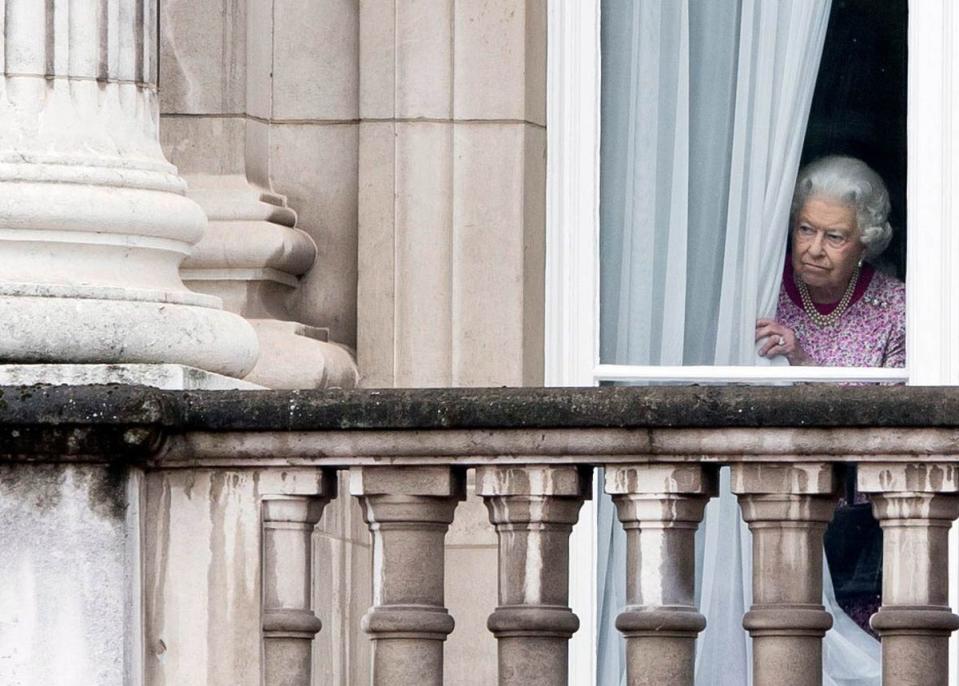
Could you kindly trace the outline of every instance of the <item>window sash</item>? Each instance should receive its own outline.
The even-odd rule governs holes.
[[[854,367],[727,366],[723,365],[707,366],[655,366],[599,364],[593,368],[592,376],[595,382],[667,382],[690,383],[787,383],[791,382],[812,383],[874,382],[903,383],[909,380],[908,368],[876,368]]]
[[[600,0],[559,0],[549,8],[548,102],[547,107],[548,126],[546,312],[546,385],[595,385],[603,381],[728,382],[892,382],[937,383],[941,370],[930,372],[929,340],[922,340],[924,358],[910,352],[918,342],[908,335],[921,315],[925,320],[940,299],[917,296],[916,290],[929,291],[928,283],[916,284],[921,270],[915,263],[918,259],[943,261],[942,253],[926,243],[913,249],[912,244],[923,241],[918,229],[910,229],[911,240],[907,252],[907,370],[880,370],[850,367],[815,368],[773,367],[610,365],[601,363],[599,353],[599,185],[601,55],[600,50]],[[906,208],[910,227],[914,227],[915,202],[919,193],[913,187],[914,156],[911,151],[916,132],[909,128],[910,205]],[[959,383],[959,343],[954,366],[955,383]],[[910,41],[915,41],[916,20],[910,19]],[[910,51],[910,98],[913,90],[912,56]],[[956,290],[959,294],[959,262],[956,263]],[[959,321],[956,317],[956,333],[952,340],[959,341]],[[924,270],[925,283],[930,280],[929,269]],[[916,377],[917,359],[923,361]],[[939,231],[939,241],[949,238]],[[941,357],[941,346],[934,357]]]

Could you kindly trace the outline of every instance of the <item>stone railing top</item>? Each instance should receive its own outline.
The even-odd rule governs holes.
[[[782,386],[683,386],[572,388],[492,388],[270,391],[171,391],[124,385],[82,386],[0,387],[0,426],[34,425],[153,426],[182,431],[274,431],[582,428],[863,427],[959,427],[959,387],[860,386],[852,387],[818,385]]]
[[[804,455],[831,455],[838,460],[866,454],[892,459],[897,455],[949,455],[949,460],[959,460],[959,388],[887,386],[851,387],[805,385],[788,387],[765,386],[443,389],[324,391],[169,391],[129,386],[0,387],[0,459],[49,459],[53,456],[101,456],[113,461],[147,461],[162,453],[163,462],[224,464],[232,458],[273,463],[293,455],[304,464],[351,464],[359,461],[415,455],[424,460],[447,457],[471,464],[511,456],[518,461],[531,456],[586,461],[589,455],[625,460],[632,456],[687,456],[691,459],[721,459],[746,453],[795,459]],[[214,438],[229,433],[232,442]]]

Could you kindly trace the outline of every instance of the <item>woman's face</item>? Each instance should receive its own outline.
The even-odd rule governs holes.
[[[792,233],[792,265],[795,273],[812,290],[828,296],[842,295],[865,248],[860,241],[855,209],[851,206],[830,198],[816,196],[808,199],[796,215]]]

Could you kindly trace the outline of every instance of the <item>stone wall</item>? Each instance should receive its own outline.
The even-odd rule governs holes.
[[[161,7],[161,135],[167,155],[186,175],[241,174],[258,186],[282,194],[317,247],[316,261],[291,298],[290,314],[300,322],[329,328],[331,339],[356,347],[362,384],[368,387],[542,384],[545,239],[545,60],[546,4],[544,0],[400,0],[163,0]],[[496,538],[481,500],[472,496],[460,506],[447,542],[447,601],[460,628],[446,645],[451,684],[482,684],[495,680],[495,639],[484,629],[489,608],[496,603]],[[369,588],[369,536],[356,503],[345,498],[328,506],[315,532],[317,583],[335,591],[317,596],[322,619],[352,616],[358,590]],[[348,638],[338,628],[320,633],[316,643],[317,684],[362,684],[368,671],[368,643],[358,631]]]
[[[0,684],[55,684],[65,686],[96,684],[138,686],[142,684],[141,588],[139,558],[141,550],[140,512],[142,473],[119,466],[44,464],[31,465],[0,463],[0,576],[4,580],[0,588]]]
[[[353,347],[356,341],[356,254],[358,26],[358,4],[349,0],[274,1],[270,0],[163,0],[160,4],[161,139],[167,156],[185,174],[243,174],[259,187],[284,195],[298,216],[297,226],[313,237],[318,249],[316,265],[303,279],[290,306],[294,320],[329,329],[331,339]]]
[[[539,0],[498,0],[411,2],[360,1],[360,90],[358,359],[364,385],[378,387],[540,385],[543,380],[545,232],[545,107],[546,2]],[[485,629],[488,610],[496,601],[497,541],[485,507],[468,482],[469,498],[461,504],[447,538],[446,601],[459,629],[447,640],[447,683],[468,685],[493,683],[496,679],[495,640]]]
[[[360,2],[360,137],[358,358],[367,387],[539,385],[543,377],[543,301],[545,227],[545,97],[546,3],[542,0],[502,0],[403,2]]]

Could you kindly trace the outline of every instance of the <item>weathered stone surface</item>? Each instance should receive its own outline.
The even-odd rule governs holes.
[[[0,684],[97,684],[101,686],[124,686],[141,683],[140,541],[139,494],[141,476],[138,470],[115,466],[55,464],[31,465],[0,464],[0,576],[4,580],[0,587]]]
[[[443,428],[761,428],[930,427],[959,428],[959,392],[949,389],[916,387],[830,388],[828,394],[819,388],[805,386],[789,387],[750,387],[610,388],[588,389],[441,389],[304,392],[266,395],[235,392],[216,394],[191,393],[183,398],[183,420],[187,426],[248,429],[273,425],[288,428],[438,429]],[[293,400],[296,411],[288,411]]]
[[[151,389],[111,386],[96,387],[94,392],[73,396],[71,387],[24,386],[0,388],[0,461],[74,460],[119,463],[141,463],[158,448],[162,441],[162,426],[174,418],[159,396]]]
[[[753,659],[753,679],[756,686],[772,686],[786,681],[797,686],[820,686],[823,673],[822,638],[832,625],[832,618],[822,606],[823,534],[834,509],[837,482],[830,464],[810,464],[770,465],[746,463],[732,466],[731,488],[738,495],[743,517],[752,532],[752,606],[743,619],[743,625],[752,636]]]
[[[264,683],[268,685],[311,686],[313,682],[312,658],[314,637],[323,624],[314,611],[313,532],[325,505],[335,494],[335,475],[330,473],[319,476],[317,492],[309,495],[282,495],[264,494],[261,502],[263,527],[261,545],[263,604],[263,664]]]
[[[605,473],[605,491],[612,495],[619,519],[626,532],[627,552],[626,605],[616,619],[616,627],[625,637],[627,678],[630,686],[652,686],[665,683],[689,686],[693,683],[696,638],[705,626],[705,618],[698,612],[695,602],[695,531],[702,519],[707,500],[715,493],[715,471],[701,465],[637,464],[608,466]]]
[[[496,527],[499,546],[499,605],[489,618],[487,627],[498,638],[499,686],[564,686],[567,682],[568,640],[579,627],[579,620],[568,607],[569,537],[583,501],[591,495],[591,469],[581,470],[575,466],[482,467],[476,471],[476,492],[485,499],[491,523]]]
[[[443,642],[455,626],[444,605],[444,539],[457,504],[465,495],[464,471],[453,468],[396,468],[385,466],[351,469],[351,493],[360,499],[372,538],[374,563],[372,580],[373,604],[363,619],[363,627],[373,641],[371,683],[376,686],[443,686]]]
[[[914,387],[880,388],[830,388],[828,393],[808,387],[525,389],[469,389],[266,391],[163,391],[134,386],[110,385],[106,386],[74,386],[0,387],[0,426],[25,425],[54,425],[153,424],[170,427],[171,433],[196,430],[277,431],[487,429],[698,429],[782,428],[798,430],[788,433],[791,441],[802,443],[805,428],[814,436],[817,429],[898,428],[959,429],[959,393],[955,389]],[[143,407],[150,407],[152,414],[143,415]]]
[[[340,472],[340,488],[341,496],[328,505],[314,535],[314,607],[317,616],[322,618],[324,626],[314,641],[314,671],[317,684],[369,684],[370,642],[361,629],[361,619],[371,604],[371,584],[372,554],[368,531],[362,521],[361,508],[355,499],[348,497],[348,473]],[[348,512],[348,518],[345,522],[341,516]]]
[[[144,492],[144,521],[149,522],[144,534],[144,577],[150,581],[143,587],[145,683],[161,685],[196,682],[214,686],[259,686],[261,640],[260,533],[260,474],[249,471],[209,470],[173,470],[147,474]]]
[[[287,496],[295,502],[331,493],[322,470],[290,467],[278,470],[229,470],[179,469],[147,473],[144,485],[144,578],[150,581],[143,587],[146,685],[201,684],[208,686],[259,686],[262,620],[261,506],[264,496]],[[290,652],[303,654],[295,649],[273,656],[279,668],[289,667]],[[283,594],[291,579],[287,576],[274,597],[287,598]],[[290,555],[305,565],[303,548]],[[295,569],[289,570],[296,583]]]
[[[882,607],[871,617],[871,625],[882,639],[882,667],[884,683],[900,686],[944,686],[948,683],[949,637],[959,626],[959,618],[949,607],[948,569],[949,546],[948,533],[959,513],[959,500],[954,465],[931,462],[922,464],[860,465],[858,476],[858,489],[870,495],[874,516],[883,528],[883,574]]]
[[[0,366],[0,387],[41,385],[48,386],[66,385],[70,386],[120,384],[151,387],[168,390],[258,390],[263,388],[253,383],[181,365],[167,364],[9,364]]]
[[[620,460],[608,473],[607,488],[620,499],[621,515],[634,526],[639,545],[670,552],[678,566],[665,585],[648,574],[619,627],[635,639],[632,660],[648,665],[652,654],[665,672],[644,672],[654,680],[688,662],[690,641],[698,626],[687,586],[690,542],[683,527],[663,528],[663,521],[693,522],[712,485],[704,458],[742,465],[733,481],[744,493],[747,517],[767,530],[765,552],[782,547],[801,551],[809,569],[781,568],[799,602],[814,604],[814,531],[828,516],[832,471],[790,448],[832,451],[831,439],[858,430],[882,440],[893,453],[862,457],[886,462],[860,467],[862,489],[877,491],[877,513],[887,524],[887,559],[902,562],[877,627],[886,633],[890,667],[922,674],[918,659],[942,660],[942,643],[956,621],[946,608],[942,574],[946,525],[955,514],[957,391],[952,389],[768,388],[631,388],[510,390],[503,389],[327,392],[220,391],[186,392],[118,385],[77,387],[9,387],[0,389],[0,458],[4,463],[43,459],[144,465],[149,516],[146,542],[146,669],[154,680],[184,683],[215,663],[221,667],[206,683],[243,684],[258,671],[259,609],[259,497],[266,493],[317,494],[304,465],[352,466],[367,475],[355,487],[375,522],[399,525],[381,530],[392,560],[382,567],[368,627],[379,638],[375,654],[381,678],[414,679],[416,668],[438,683],[442,638],[453,626],[442,606],[444,583],[440,553],[411,584],[409,559],[422,564],[422,550],[442,550],[442,533],[463,490],[456,462],[489,465],[477,478],[480,491],[495,499],[563,498],[578,490],[574,465]],[[751,631],[802,631],[800,652],[778,637],[767,642],[765,664],[793,665],[801,654],[814,664],[823,614],[781,607],[761,608],[749,618]],[[743,431],[752,438],[738,454],[669,453],[671,436],[690,431],[719,440],[730,432]],[[405,448],[420,451],[421,467],[357,467],[356,456],[382,454],[363,464],[401,460]],[[612,455],[590,452],[589,446],[612,447],[636,435],[653,452]],[[941,454],[922,460],[927,442],[912,445],[899,421],[916,431],[935,432]],[[554,621],[558,614],[498,614],[494,630],[510,630],[506,623]],[[176,461],[150,459],[186,435],[192,437]],[[338,674],[363,679],[354,657],[339,655]],[[670,595],[689,610],[661,615],[655,598]],[[330,540],[347,529],[353,547],[361,533],[331,521],[322,530]],[[667,619],[681,635],[675,642],[649,632]],[[531,640],[524,655],[554,655],[554,646]],[[761,452],[768,432],[779,432],[780,454]],[[524,517],[524,504],[498,512],[504,521]],[[784,587],[767,577],[759,589],[769,597]],[[820,462],[859,459],[830,452]],[[206,573],[207,584],[193,583],[197,564]],[[424,614],[410,607],[423,601],[433,609]],[[363,541],[358,566],[370,561]],[[265,454],[274,468],[258,469]],[[399,637],[411,625],[416,637]],[[577,444],[577,435],[599,442]],[[210,628],[230,625],[232,634]],[[798,415],[786,416],[786,402]]]

